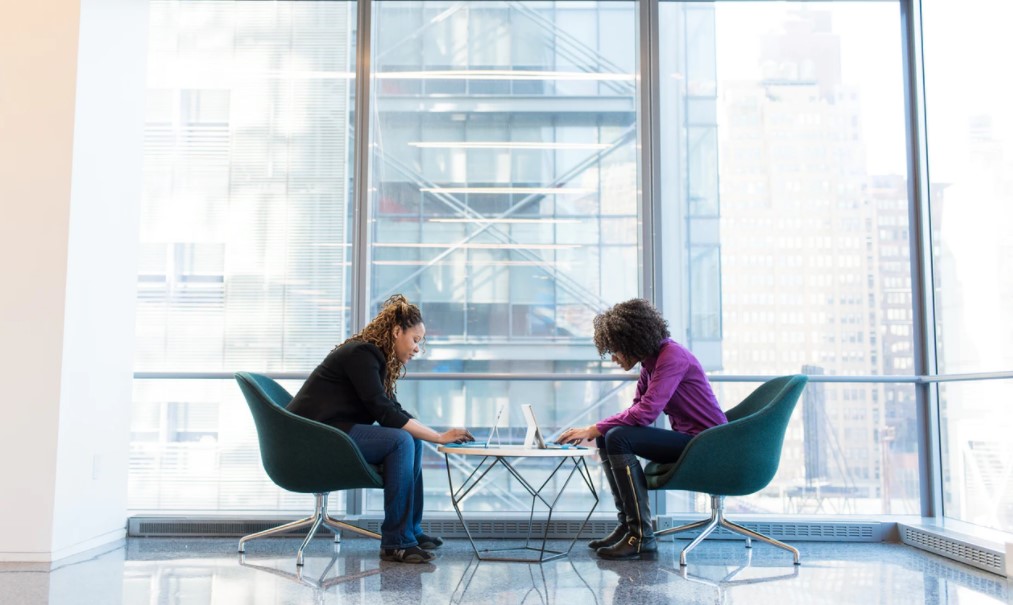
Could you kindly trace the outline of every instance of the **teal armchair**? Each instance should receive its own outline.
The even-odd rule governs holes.
[[[680,553],[680,565],[685,567],[687,554],[715,530],[721,527],[746,537],[746,547],[751,547],[750,539],[756,539],[793,553],[795,565],[801,564],[798,549],[724,519],[724,497],[749,495],[767,487],[777,471],[787,424],[808,380],[803,374],[776,378],[761,385],[739,404],[726,412],[729,423],[704,430],[690,442],[675,463],[650,463],[644,468],[648,488],[654,490],[682,490],[706,493],[711,496],[711,515],[708,519],[656,532],[656,537],[699,529],[701,533]]]
[[[240,538],[238,550],[244,554],[246,541],[288,532],[306,527],[310,528],[297,553],[296,566],[303,566],[303,551],[320,527],[330,529],[338,540],[342,529],[378,539],[378,534],[334,519],[327,514],[328,495],[334,491],[363,488],[383,488],[383,481],[378,468],[367,463],[356,445],[344,432],[332,427],[294,414],[284,408],[293,397],[273,379],[258,374],[238,372],[235,377],[246,399],[255,421],[263,466],[269,477],[281,488],[298,493],[311,493],[315,495],[315,508],[311,516]]]

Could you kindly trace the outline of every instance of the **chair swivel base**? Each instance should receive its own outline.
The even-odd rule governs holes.
[[[792,553],[795,565],[800,565],[800,553],[796,548],[727,520],[724,516],[724,497],[711,495],[711,518],[655,532],[655,537],[673,534],[697,529],[701,529],[701,533],[683,549],[680,555],[680,566],[687,566],[687,554],[715,530],[721,527],[746,537],[746,548],[751,548],[751,539],[755,539]]]
[[[327,506],[328,494],[324,494],[315,494],[315,504],[312,516],[298,520],[242,537],[239,542],[238,551],[241,555],[245,553],[245,543],[251,540],[284,533],[305,527],[310,527],[309,533],[305,537],[297,552],[296,565],[301,567],[304,563],[304,550],[321,526],[335,533],[335,541],[340,541],[340,533],[342,529],[380,540],[380,535],[347,523],[334,519],[327,514]]]

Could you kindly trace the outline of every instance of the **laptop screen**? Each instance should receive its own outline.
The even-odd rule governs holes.
[[[498,441],[498,429],[501,418],[502,418],[507,407],[507,403],[500,403],[498,407],[489,433],[483,445],[485,448],[492,444],[493,437],[496,436]]]
[[[576,446],[550,442],[546,442],[541,431],[534,414],[533,407],[529,404],[522,404],[521,408],[527,424],[527,431],[525,439],[524,447],[532,449],[586,449],[582,446]]]
[[[492,446],[499,445],[500,440],[498,430],[499,424],[504,414],[507,407],[507,403],[500,403],[497,409],[493,423],[489,432],[484,440],[477,440],[473,442],[467,442],[446,444],[447,447],[458,448],[487,448]],[[493,444],[494,436],[497,443]]]
[[[524,444],[526,448],[537,449],[545,449],[549,448],[544,439],[535,417],[532,405],[524,403],[521,407],[527,424],[527,431]]]

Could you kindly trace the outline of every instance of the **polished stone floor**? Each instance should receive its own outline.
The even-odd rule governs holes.
[[[741,542],[707,541],[691,553],[688,567],[680,571],[677,551],[687,542],[663,543],[656,561],[602,562],[579,543],[568,557],[540,564],[477,561],[467,540],[447,540],[434,564],[410,565],[379,562],[376,542],[352,538],[337,546],[318,538],[307,551],[305,568],[299,574],[295,565],[296,539],[269,539],[251,542],[243,559],[236,554],[234,539],[132,539],[119,547],[49,570],[26,564],[0,564],[0,603],[22,605],[137,604],[310,604],[415,605],[436,603],[493,605],[544,604],[584,605],[689,603],[740,604],[970,604],[1011,603],[1011,586],[1006,579],[899,544],[797,542],[804,564],[795,568],[788,554],[760,544],[746,550]]]

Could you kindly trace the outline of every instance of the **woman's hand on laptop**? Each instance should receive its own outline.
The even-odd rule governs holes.
[[[472,442],[476,440],[471,433],[465,428],[451,428],[440,435],[440,439],[439,443],[443,444]]]
[[[597,429],[596,425],[593,424],[586,427],[580,428],[571,428],[564,431],[557,439],[558,443],[564,444],[577,445],[583,442],[592,440],[602,435]]]

